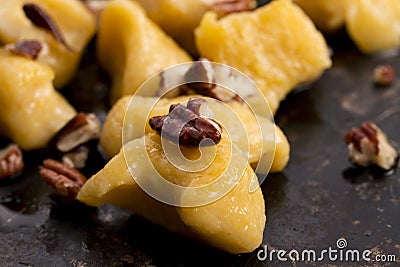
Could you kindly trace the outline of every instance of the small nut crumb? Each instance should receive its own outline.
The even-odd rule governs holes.
[[[65,164],[60,162],[53,159],[47,159],[43,161],[43,166],[39,166],[39,172],[43,181],[54,189],[54,193],[58,200],[65,204],[69,204],[75,200],[78,193],[81,188],[87,180],[87,178],[75,168],[70,168]]]
[[[73,168],[81,169],[85,167],[86,166],[86,162],[88,158],[89,152],[89,148],[86,146],[82,145],[69,152],[65,153],[62,157],[61,161],[67,165],[68,167]]]
[[[38,56],[42,48],[41,42],[34,40],[25,40],[14,44],[6,44],[4,48],[14,54],[19,56],[23,56],[35,60]]]
[[[218,0],[220,1],[215,1],[215,3],[211,6],[211,10],[215,11],[218,15],[219,17],[224,16],[228,14],[238,12],[247,11],[251,10],[255,8],[257,3],[253,0],[222,0],[224,1]]]
[[[58,151],[64,153],[69,152],[81,145],[93,139],[99,138],[101,125],[100,121],[95,114],[91,114],[79,113],[72,119],[61,129],[56,134],[49,143],[49,148],[54,148]]]
[[[369,165],[374,164],[385,170],[391,170],[397,163],[398,157],[398,153],[394,147],[389,144],[386,136],[377,125],[371,122],[364,122],[360,128],[353,128],[345,135],[345,141],[348,146],[349,156],[350,161],[358,165],[365,167]]]
[[[99,16],[101,13],[105,8],[109,2],[108,0],[83,0],[83,2],[86,6],[94,15]]]
[[[15,144],[11,144],[6,147],[0,150],[0,179],[11,177],[19,173],[23,170],[24,166],[23,157],[22,153],[19,147]]]
[[[155,130],[163,137],[177,144],[189,147],[196,147],[200,145],[207,146],[218,144],[221,139],[222,129],[221,127],[217,122],[210,118],[200,116],[201,110],[208,110],[201,105],[207,105],[206,100],[199,98],[190,98],[186,107],[180,104],[171,105],[170,110],[168,115],[152,117],[149,121],[151,128]],[[211,142],[201,142],[207,139],[213,140]]]
[[[57,25],[56,24],[53,19],[46,11],[36,4],[34,3],[25,3],[23,6],[23,10],[26,16],[34,25],[47,31],[51,33],[54,38],[59,42],[64,45],[65,48],[71,51],[73,51],[73,49],[69,46]]]
[[[388,65],[379,65],[374,68],[373,75],[374,83],[378,85],[387,86],[391,85],[393,82],[395,78],[395,71],[392,66]]]

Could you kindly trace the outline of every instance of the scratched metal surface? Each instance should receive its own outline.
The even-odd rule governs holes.
[[[293,92],[281,106],[276,119],[287,135],[292,146],[291,161],[283,173],[269,176],[262,186],[267,208],[267,220],[263,243],[271,249],[314,249],[318,251],[336,246],[337,238],[346,238],[349,248],[362,250],[373,249],[374,253],[394,254],[400,259],[400,218],[399,214],[400,190],[400,175],[396,172],[385,174],[372,170],[355,169],[348,163],[346,147],[342,140],[347,130],[366,120],[373,120],[385,131],[396,146],[400,148],[400,78],[388,88],[376,88],[371,81],[372,68],[378,63],[392,64],[400,74],[400,56],[368,57],[359,54],[352,44],[344,36],[332,40],[334,65],[320,80],[304,89]],[[255,253],[236,256],[227,254],[175,235],[128,212],[111,206],[105,206],[97,209],[78,204],[68,207],[61,206],[51,200],[48,189],[38,178],[37,167],[45,156],[45,152],[38,151],[25,154],[27,166],[22,176],[8,181],[2,181],[0,185],[0,266],[141,266],[145,265],[168,266],[319,266],[320,263],[283,263],[276,260],[260,262]],[[95,112],[103,118],[107,109],[107,78],[93,63],[93,55],[88,53],[75,80],[63,92],[79,110]],[[104,163],[99,154],[93,154],[89,166],[85,171],[88,176],[101,168]],[[327,261],[333,266],[355,265],[350,263]],[[377,263],[359,262],[367,267]]]

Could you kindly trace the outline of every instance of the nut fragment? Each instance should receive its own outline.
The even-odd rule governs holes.
[[[248,11],[254,9],[256,6],[256,1],[252,0],[226,0],[222,1],[216,1],[211,7],[211,9],[217,13],[220,17],[231,13],[239,12],[244,11]]]
[[[178,65],[172,68],[169,68],[160,72],[160,79],[158,89],[155,94],[155,96],[160,96],[170,98],[178,96],[183,94],[182,89],[183,89],[180,85],[184,84],[184,77],[189,68],[188,68],[187,64],[181,64],[183,65]]]
[[[68,152],[89,141],[93,139],[99,138],[101,125],[100,121],[95,114],[91,114],[79,113],[64,126],[52,139],[49,143],[49,146],[55,148],[61,152]]]
[[[65,39],[60,30],[54,21],[46,11],[36,4],[34,3],[25,3],[23,6],[23,10],[27,18],[35,25],[51,33],[54,38],[59,42],[63,44],[68,50],[72,51],[71,47],[68,45]]]
[[[84,184],[87,180],[87,178],[75,168],[70,168],[65,164],[52,159],[47,159],[43,161],[43,166],[39,166],[39,172],[44,182],[53,188],[56,197],[63,203],[68,204],[74,201],[79,191]]]
[[[223,102],[237,101],[240,102],[244,99],[252,95],[254,95],[256,90],[250,80],[242,74],[237,71],[236,72],[231,69],[226,67],[223,65],[214,65],[208,60],[203,58],[198,61],[194,62],[192,66],[185,75],[186,86],[199,94],[211,97],[219,100]]]
[[[396,165],[398,157],[398,153],[393,146],[390,145],[385,134],[380,129],[378,126],[371,122],[364,122],[360,128],[353,128],[345,135],[345,142],[347,143],[348,147],[350,161],[358,165],[366,167],[371,164],[375,164],[383,169],[388,170],[392,168]]]
[[[15,175],[19,173],[23,170],[24,166],[23,157],[22,153],[18,146],[14,144],[10,144],[5,148],[1,150],[0,151],[0,179],[7,178]]]
[[[9,44],[5,46],[5,49],[11,52],[16,55],[27,57],[35,60],[38,56],[42,48],[42,46],[40,42],[35,40],[25,40],[14,44]]]
[[[108,0],[82,0],[83,2],[86,6],[94,15],[99,16],[100,16],[101,13],[105,8],[109,2]]]
[[[391,85],[393,82],[395,78],[395,72],[392,66],[388,65],[379,65],[374,68],[373,75],[374,83],[378,85],[387,86]]]
[[[201,94],[206,94],[212,91],[212,89],[216,86],[214,78],[214,71],[212,65],[210,61],[206,59],[202,59],[199,61],[194,62],[190,69],[186,72],[185,77],[185,82],[188,83],[187,86],[192,89]]]
[[[200,116],[200,110],[204,109],[201,105],[207,105],[207,103],[204,99],[196,98],[190,98],[186,107],[180,104],[171,105],[169,114],[164,116],[158,116],[152,117],[149,121],[150,126],[165,138],[180,145],[191,147],[196,147],[200,145],[207,146],[218,144],[221,139],[222,128],[217,122],[210,118]],[[201,142],[211,138],[212,142]]]
[[[85,167],[87,159],[88,159],[89,152],[89,148],[86,146],[82,145],[71,151],[64,154],[62,157],[61,161],[67,165],[68,167],[73,168],[81,169]]]

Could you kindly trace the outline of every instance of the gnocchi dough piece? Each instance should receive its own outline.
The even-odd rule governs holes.
[[[225,2],[226,6],[226,0],[193,0],[189,1],[175,0],[136,0],[144,7],[149,17],[159,25],[167,34],[171,36],[183,47],[193,55],[197,55],[197,51],[194,40],[194,30],[199,23],[203,15],[209,10],[213,9],[213,6]],[[256,2],[251,0],[247,1],[239,0],[242,2],[246,2],[241,6],[246,9],[255,7]],[[233,2],[231,5],[235,5]]]
[[[353,0],[349,1],[346,1],[346,28],[351,38],[362,52],[367,53],[372,53],[400,47],[400,1],[396,0]]]
[[[12,140],[25,150],[30,150],[45,147],[54,134],[75,116],[76,112],[72,106],[54,88],[52,82],[54,78],[54,71],[48,66],[38,62],[22,57],[12,55],[4,50],[0,50],[0,115],[0,133],[4,135]]]
[[[97,52],[99,61],[102,66],[112,77],[112,88],[111,97],[112,101],[118,100],[119,96],[133,94],[144,81],[154,74],[164,69],[173,65],[186,62],[191,61],[190,56],[182,49],[153,22],[146,15],[144,10],[137,2],[125,0],[116,0],[109,3],[103,11],[100,18],[98,35],[97,40]]]
[[[400,1],[396,0],[296,0],[296,2],[313,20],[320,29],[326,32],[333,31],[343,26],[345,26],[349,35],[360,50],[364,53],[373,53],[390,49],[400,48]]]
[[[333,32],[344,26],[345,18],[344,6],[344,2],[352,0],[295,0],[294,2],[300,6],[310,18],[314,21],[316,25],[321,31],[326,32]]]
[[[76,70],[82,55],[84,49],[95,33],[95,20],[94,16],[84,5],[81,1],[77,0],[60,1],[58,0],[32,0],[28,1],[20,0],[2,0],[0,7],[0,43],[5,44],[15,43],[26,40],[36,40],[41,42],[43,47],[37,60],[48,65],[54,69],[55,73],[54,86],[59,88],[66,84],[72,77]],[[56,40],[50,32],[36,26],[28,19],[23,10],[23,5],[28,2],[35,4],[45,11],[54,21],[72,51],[67,48],[64,44]]]
[[[195,95],[190,96],[183,96],[169,99],[167,98],[162,99],[151,109],[156,98],[134,96],[136,97],[135,105],[129,105],[131,97],[125,96],[115,103],[107,116],[101,132],[100,141],[102,147],[107,156],[111,157],[117,154],[122,146],[122,138],[124,117],[128,115],[127,120],[134,126],[134,130],[125,136],[126,140],[130,140],[141,137],[144,131],[140,127],[146,125],[145,133],[153,132],[147,122],[150,117],[167,114],[169,109],[170,105],[185,102],[194,97],[202,97]],[[275,155],[272,162],[271,168],[271,172],[278,172],[283,170],[289,160],[290,146],[286,137],[279,127],[274,125],[269,119],[260,117],[260,124],[263,130],[272,133],[262,135],[260,131],[259,124],[250,110],[245,105],[235,101],[226,103],[240,118],[247,132],[248,137],[237,137],[238,140],[243,140],[242,147],[245,147],[245,142],[250,141],[249,146],[250,155],[249,162],[256,165],[259,161],[268,160],[261,155],[265,152],[266,157],[275,150]],[[215,105],[216,110],[214,112],[217,120],[221,120],[225,117],[225,121],[231,121],[224,112],[218,112],[218,105]],[[146,110],[152,110],[148,118],[145,112]],[[260,147],[263,147],[264,151],[260,156]],[[239,134],[239,131],[229,134]]]
[[[213,61],[226,64],[239,70],[250,77],[260,89],[269,103],[273,114],[277,110],[280,102],[298,84],[315,80],[331,65],[328,48],[322,34],[317,30],[312,22],[299,7],[287,0],[277,0],[254,11],[231,14],[218,20],[216,14],[212,12],[207,12],[195,32],[196,43],[201,56]]]
[[[185,172],[171,165],[162,150],[160,136],[154,133],[150,133],[140,138],[130,141],[103,169],[89,179],[79,192],[77,199],[88,205],[99,206],[105,203],[109,203],[132,210],[135,214],[139,215],[176,233],[202,241],[215,247],[231,253],[238,253],[251,252],[259,246],[262,240],[265,223],[265,212],[264,201],[260,187],[254,192],[249,192],[249,188],[254,172],[247,163],[244,173],[234,171],[228,175],[229,179],[227,183],[236,178],[240,179],[236,186],[224,196],[209,204],[195,207],[183,207],[167,205],[153,198],[145,193],[130,175],[125,157],[129,157],[129,164],[135,173],[148,173],[150,168],[144,159],[147,152],[156,169],[164,174],[176,184],[184,186],[201,186],[217,178],[224,170],[230,160],[235,164],[240,165],[243,159],[240,154],[233,153],[232,157],[227,157],[231,148],[228,138],[223,136],[220,143],[216,147],[216,155],[215,160],[207,169],[196,172]],[[213,187],[206,190],[219,190],[220,188]],[[188,148],[186,153],[192,153]]]

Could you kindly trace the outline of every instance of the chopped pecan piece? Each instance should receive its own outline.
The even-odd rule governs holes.
[[[217,13],[220,17],[228,14],[237,12],[248,11],[254,9],[256,6],[256,1],[252,0],[225,0],[223,1],[216,1],[211,7],[211,9]]]
[[[392,168],[396,165],[398,158],[398,153],[394,147],[390,145],[385,134],[380,129],[378,126],[371,122],[364,122],[360,128],[353,128],[345,135],[345,141],[348,146],[350,161],[358,165],[366,167],[371,164],[375,164],[383,169],[388,170]]]
[[[74,149],[83,144],[93,139],[99,138],[101,125],[100,121],[95,114],[91,114],[79,113],[64,126],[52,139],[49,143],[50,147],[55,149],[60,152],[69,152]]]
[[[185,93],[181,91],[185,88],[179,85],[184,85],[184,78],[185,74],[188,70],[187,64],[181,64],[183,65],[178,65],[172,68],[161,71],[159,75],[160,77],[159,85],[155,95],[156,96],[168,97],[169,98],[176,97]]]
[[[16,55],[27,57],[32,59],[35,60],[38,56],[42,48],[42,46],[40,42],[35,40],[26,40],[13,44],[9,44],[5,46],[5,49],[11,52]]]
[[[61,161],[67,165],[68,167],[80,169],[84,168],[86,166],[86,162],[88,158],[89,153],[89,149],[86,145],[82,145],[71,151],[64,154],[62,157]]]
[[[242,102],[243,98],[249,97],[255,93],[252,83],[243,75],[239,74],[239,72],[235,73],[231,68],[219,65],[214,68],[212,64],[209,60],[203,58],[198,61],[194,62],[192,66],[185,75],[185,82],[187,87],[195,91],[196,93],[214,98],[224,102],[237,101]]]
[[[222,128],[217,122],[210,118],[200,116],[200,111],[205,108],[200,107],[203,105],[207,105],[207,103],[204,99],[196,98],[190,98],[186,107],[180,104],[171,105],[169,114],[164,116],[156,116],[150,119],[149,123],[152,129],[156,130],[163,137],[180,145],[191,147],[196,147],[200,145],[207,146],[218,144],[221,139]],[[201,142],[211,138],[212,142]]]
[[[23,10],[26,16],[32,23],[38,27],[43,29],[51,33],[54,38],[59,42],[63,44],[68,50],[72,51],[71,47],[69,46],[57,25],[56,24],[49,14],[43,9],[41,7],[34,3],[25,3],[23,6]]]
[[[79,191],[84,184],[87,180],[87,178],[75,168],[70,168],[65,164],[55,160],[51,159],[47,159],[43,161],[43,166],[39,166],[39,172],[44,182],[53,188],[56,198],[66,205],[74,201]]]
[[[393,82],[395,78],[395,71],[392,66],[388,65],[379,65],[374,68],[373,75],[374,83],[378,85],[387,86],[391,85]]]
[[[19,173],[23,170],[24,166],[23,157],[22,153],[19,147],[15,144],[11,144],[4,148],[5,149],[0,150],[0,179],[7,178],[15,175]]]
[[[192,89],[201,94],[207,95],[208,93],[212,92],[212,89],[216,87],[214,76],[214,71],[211,62],[208,60],[203,58],[201,60],[194,62],[191,68],[186,72],[185,77],[185,81],[188,87]]]

